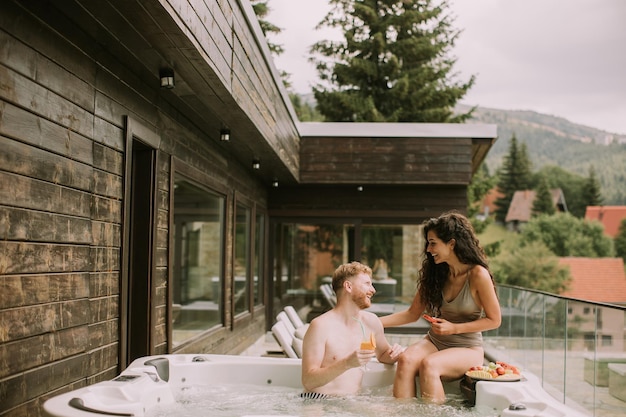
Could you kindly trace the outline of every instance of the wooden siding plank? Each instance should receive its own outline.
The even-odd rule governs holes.
[[[123,126],[116,125],[108,121],[96,116],[94,119],[94,141],[114,150],[122,155],[125,148],[125,138]],[[99,165],[94,160],[94,165],[108,171],[121,174],[124,171],[110,170],[106,169],[106,167]],[[94,143],[94,159],[96,156],[98,149]]]
[[[95,323],[88,326],[89,330],[89,349],[96,349],[102,346],[106,346],[118,342],[119,326],[119,318],[117,317],[110,320]]]
[[[0,414],[21,404],[50,392],[54,390],[72,383],[85,380],[84,375],[89,375],[89,366],[88,355],[85,353],[62,360],[24,372],[18,373],[0,381]]]
[[[157,97],[155,96],[147,98],[132,94],[128,94],[128,86],[122,83],[120,79],[116,78],[107,71],[99,68],[96,80],[97,91],[95,95],[95,115],[121,129],[124,127],[124,120],[128,115],[156,131],[155,127],[157,119],[154,103],[158,102]],[[125,148],[121,147],[120,152]]]
[[[117,176],[122,176],[124,159],[123,153],[98,143],[93,143],[93,166],[98,169],[102,170],[104,172],[119,175]],[[96,129],[96,135],[100,134]]]
[[[61,125],[84,136],[93,137],[93,117],[88,111],[43,86],[36,83],[2,65],[0,69],[0,77],[3,81],[3,87],[0,91],[0,97],[11,103],[29,110],[36,114]]]
[[[88,244],[92,242],[92,224],[88,219],[70,216],[58,215],[51,213],[0,206],[0,235],[6,240],[19,240],[37,242],[50,242]]]
[[[6,309],[59,302],[63,302],[76,299],[88,297],[90,293],[89,284],[89,275],[86,273],[73,273],[67,274],[17,275],[10,275],[0,276],[0,309]]]
[[[0,201],[19,207],[42,210],[59,213],[83,217],[89,217],[91,210],[91,198],[90,194],[34,179],[26,178],[21,176],[0,171],[0,184],[10,184],[10,187],[0,187]]]
[[[89,306],[86,308],[90,315],[88,323],[94,323],[105,322],[119,317],[119,298],[117,295],[115,295],[91,299],[89,299]]]
[[[29,370],[45,364],[84,352],[88,345],[88,327],[83,325],[67,329],[64,329],[51,333],[42,334],[8,343],[4,343],[0,345],[0,360],[4,364],[0,369],[0,377],[4,378],[9,375]],[[30,319],[27,315],[24,319]]]
[[[83,325],[88,322],[88,312],[89,308],[87,299],[77,299],[75,300],[66,300],[63,302],[27,306],[17,309],[9,309],[0,311],[0,321],[5,324],[5,329],[0,335],[0,342],[8,342],[59,330]]]
[[[92,209],[91,218],[98,221],[116,223],[120,224],[122,215],[122,203],[120,200],[103,197],[95,195],[92,195]]]
[[[91,221],[91,229],[92,243],[93,245],[109,247],[109,246],[116,247],[120,247],[121,237],[121,225],[116,223],[103,222],[99,221]]]
[[[92,191],[93,170],[91,166],[68,159],[41,149],[34,148],[4,137],[0,136],[0,170],[10,172],[80,190],[87,191]]]
[[[92,249],[92,255],[91,253],[92,261],[92,265],[93,271],[119,271],[120,265],[120,248],[104,247],[97,247]]]
[[[91,261],[90,248],[86,246],[51,244],[44,244],[25,242],[12,242],[0,241],[0,274],[18,274],[33,273],[37,274],[46,273],[60,273],[78,271],[90,271],[94,266]]]
[[[79,161],[88,165],[92,165],[92,142],[87,138],[67,128],[7,102],[0,101],[0,134],[51,152]]]
[[[81,107],[89,111],[93,111],[93,87],[73,74],[49,59],[35,52],[29,47],[3,31],[0,31],[0,42],[3,46],[0,50],[0,63],[22,75],[36,82],[47,89]],[[24,56],[26,59],[14,60],[14,56]],[[68,90],[67,85],[73,86]]]
[[[95,272],[89,273],[89,295],[91,298],[104,297],[116,295],[119,295],[119,278],[120,280],[119,272],[101,271],[97,271]]]

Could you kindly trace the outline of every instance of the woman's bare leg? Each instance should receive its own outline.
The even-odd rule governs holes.
[[[393,395],[397,398],[414,398],[416,395],[416,376],[423,360],[426,356],[438,351],[436,348],[429,340],[424,339],[408,347],[405,351],[398,359],[393,389]]]
[[[471,366],[482,365],[484,358],[484,352],[482,348],[478,347],[472,348],[451,348],[435,352],[425,357],[421,360],[418,372],[420,380],[420,385],[421,395],[424,400],[437,403],[441,403],[445,401],[445,394],[442,380],[452,380],[460,378]]]

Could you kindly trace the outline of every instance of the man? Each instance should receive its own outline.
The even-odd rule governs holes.
[[[353,395],[359,392],[365,366],[375,355],[380,362],[394,364],[403,351],[402,347],[396,344],[390,346],[385,337],[383,326],[376,315],[364,310],[371,306],[371,298],[376,292],[372,284],[372,271],[369,267],[358,262],[351,262],[338,267],[333,275],[332,285],[337,297],[337,305],[331,310],[312,320],[303,340],[302,381],[305,392],[318,395]],[[370,340],[370,333],[375,341],[375,349],[360,350],[361,342]]]

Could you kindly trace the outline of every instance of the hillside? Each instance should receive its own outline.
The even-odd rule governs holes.
[[[525,142],[534,171],[546,165],[555,165],[584,177],[588,176],[590,166],[593,165],[602,188],[605,205],[626,205],[626,144],[622,143],[602,144],[607,137],[618,139],[618,135],[570,122],[562,118],[529,111],[519,111],[478,108],[475,112],[472,122],[494,124],[498,125],[498,139],[486,158],[486,163],[493,174],[500,165],[508,150],[510,139],[514,133],[520,143]],[[460,111],[468,108],[465,106],[459,106]]]

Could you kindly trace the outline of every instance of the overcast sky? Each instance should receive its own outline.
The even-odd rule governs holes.
[[[613,133],[626,134],[626,0],[450,0],[450,10],[456,18],[454,26],[463,31],[451,55],[459,59],[453,69],[459,73],[460,81],[467,81],[472,74],[477,76],[476,83],[461,103],[497,109],[530,110],[566,118],[572,122],[605,130]],[[299,93],[309,93],[317,78],[317,73],[308,59],[310,46],[318,40],[330,39],[338,35],[314,29],[330,8],[327,0],[269,0],[270,13],[266,19],[284,30],[270,40],[283,46],[286,52],[275,59],[276,67],[289,73],[294,90]]]

